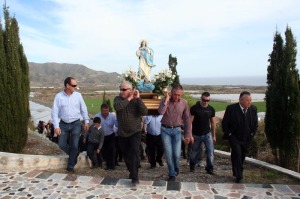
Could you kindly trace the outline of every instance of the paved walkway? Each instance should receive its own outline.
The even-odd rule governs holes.
[[[89,176],[78,176],[75,174],[67,174],[51,173],[35,170],[21,172],[0,172],[0,198],[8,199],[9,198],[85,198],[143,198],[147,199],[154,198],[160,199],[169,198],[212,198],[216,199],[235,198],[242,198],[246,199],[255,198],[289,198],[293,199],[300,198],[300,185],[259,184],[209,184],[185,182],[148,181],[142,181],[136,186],[132,185],[131,180],[127,179],[100,178],[96,178]]]

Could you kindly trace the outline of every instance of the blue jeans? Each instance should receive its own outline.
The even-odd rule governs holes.
[[[69,124],[62,121],[60,121],[59,126],[61,130],[61,135],[59,136],[58,143],[59,147],[67,154],[69,155],[68,163],[67,167],[70,168],[74,168],[77,162],[77,159],[79,151],[79,142],[81,130],[81,124],[80,120],[78,120],[70,124],[69,122]]]
[[[161,135],[165,154],[169,172],[169,176],[176,176],[177,174],[175,171],[175,169],[179,169],[180,162],[181,144],[181,129],[180,127],[174,128],[167,128],[162,126],[161,129]]]
[[[201,152],[201,147],[202,141],[205,145],[206,157],[206,170],[208,170],[213,171],[214,153],[214,146],[211,132],[201,136],[193,135],[194,139],[194,143],[192,146],[192,148],[190,154],[190,165],[194,165],[197,164],[199,155],[200,150]]]

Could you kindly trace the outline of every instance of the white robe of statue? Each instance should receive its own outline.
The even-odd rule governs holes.
[[[140,47],[136,53],[136,54],[139,58],[139,71],[138,73],[141,78],[144,78],[145,82],[150,82],[151,78],[150,76],[151,70],[151,68],[155,66],[154,64],[153,66],[153,51],[151,48],[147,47],[147,41],[145,40],[144,39],[141,43]]]

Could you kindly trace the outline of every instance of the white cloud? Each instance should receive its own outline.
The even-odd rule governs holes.
[[[141,39],[148,39],[150,47],[154,49],[154,61],[157,66],[153,69],[153,73],[167,67],[169,53],[178,58],[178,70],[182,77],[189,77],[247,75],[266,75],[268,54],[272,51],[273,34],[278,27],[284,38],[285,25],[290,25],[296,39],[300,37],[300,21],[298,15],[300,8],[300,2],[296,0],[275,0],[271,1],[251,0],[240,1],[236,0],[221,0],[209,1],[189,0],[185,1],[177,0],[148,0],[144,1],[124,0],[114,0],[110,1],[98,0],[51,0],[45,1],[29,0],[25,2],[18,0],[12,0],[7,2],[16,15],[20,25],[21,38],[29,61],[74,63],[83,64],[91,68],[110,72],[115,71],[120,73],[130,66],[137,68],[138,62],[135,52],[138,48]]]

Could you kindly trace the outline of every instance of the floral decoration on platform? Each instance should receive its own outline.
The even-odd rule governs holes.
[[[121,79],[122,78],[126,81],[130,82],[132,84],[133,88],[137,88],[139,81],[141,80],[135,71],[134,72],[131,68],[122,73]]]
[[[155,93],[162,95],[165,89],[167,89],[174,81],[175,77],[170,69],[163,69],[165,70],[161,70],[158,74],[154,74],[153,80],[151,82],[155,87],[153,91]],[[138,75],[137,72],[133,71],[131,68],[122,73],[121,78],[128,82],[132,83],[132,84],[134,88],[138,88],[139,82],[142,81]]]
[[[167,69],[161,70],[158,74],[154,74],[154,78],[153,83],[155,87],[154,93],[155,92],[159,94],[163,94],[163,91],[173,83],[175,78],[175,75],[173,75],[171,70],[169,68]]]

